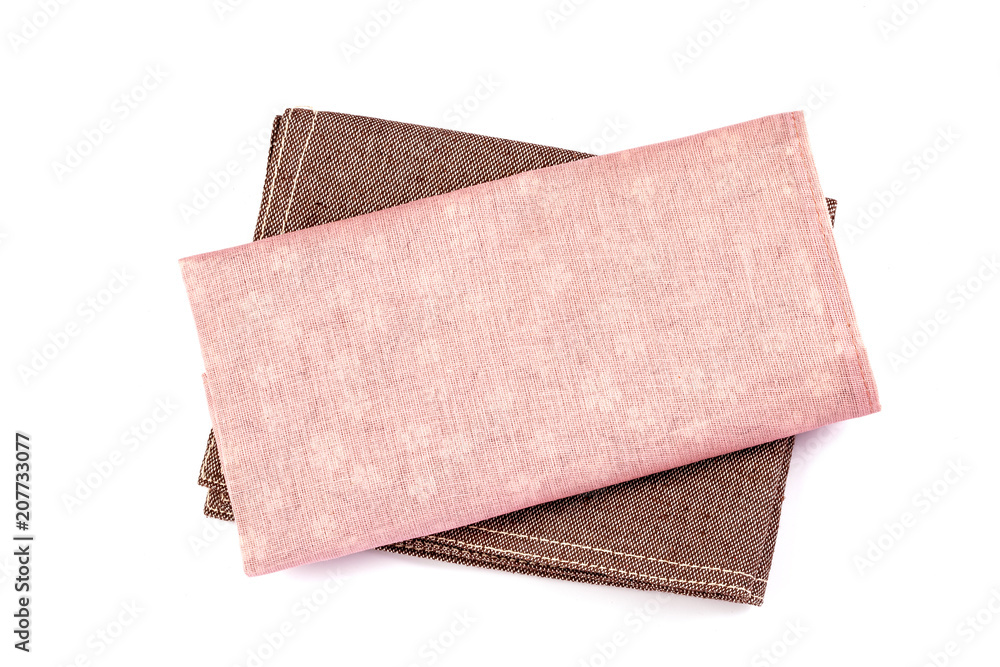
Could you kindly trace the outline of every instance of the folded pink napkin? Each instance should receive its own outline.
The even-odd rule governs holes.
[[[522,508],[613,484],[879,410],[875,385],[856,327],[800,113],[777,115],[669,142],[533,171],[355,218],[181,260],[203,352],[210,409],[248,575],[256,575],[449,529]]]

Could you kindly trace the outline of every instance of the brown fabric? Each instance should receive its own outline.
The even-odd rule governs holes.
[[[465,527],[382,548],[388,550],[519,572],[633,588],[670,591],[752,604],[761,604],[772,554],[793,440],[789,438],[588,493],[523,510]]]
[[[760,605],[770,565],[793,441],[792,437],[610,487],[519,511],[461,528],[381,548],[390,551],[497,569],[591,583],[673,592]],[[262,200],[254,240],[356,216],[521,172],[588,157],[582,153],[512,141],[343,114],[294,109],[275,119]],[[210,435],[198,482],[209,489],[204,515],[232,521],[232,512],[214,438]],[[837,202],[827,200],[832,220]],[[301,159],[310,143],[309,160]]]
[[[218,519],[228,521],[234,521],[234,516],[227,490],[223,486],[222,488],[210,487],[208,491],[204,508],[204,515],[210,518]]]

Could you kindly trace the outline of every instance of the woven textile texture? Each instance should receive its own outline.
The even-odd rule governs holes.
[[[248,573],[257,574],[442,530],[790,435],[799,431],[878,410],[877,395],[856,329],[799,113],[783,114],[667,143],[530,172],[364,216],[341,225],[326,225],[182,261],[206,363],[207,392]],[[286,191],[292,196],[303,173],[301,156]],[[284,232],[293,204],[291,198],[280,221]],[[261,218],[268,225],[272,196]],[[312,128],[300,146],[307,154]]]
[[[682,593],[754,604],[762,601],[771,559],[791,445],[789,438],[609,487],[584,496],[562,499],[482,522],[468,530],[458,529],[379,548],[399,553],[568,580]],[[307,158],[302,170],[317,173],[311,189],[299,189],[299,194],[326,211],[341,203],[336,215],[347,217],[399,203],[401,184],[426,183],[432,194],[493,179],[586,156],[571,151],[370,118],[322,112],[312,141],[337,158],[321,165]],[[204,511],[211,519],[234,520],[214,439],[210,434],[198,483],[209,488]],[[306,132],[311,124],[311,111],[291,110],[275,121],[261,211],[265,208],[283,131]],[[411,189],[402,192],[412,200],[428,193]],[[826,199],[831,221],[835,215],[835,200]],[[314,225],[339,219],[326,216],[311,219]],[[300,228],[299,220],[292,220],[288,232]],[[257,238],[264,232],[258,223]]]

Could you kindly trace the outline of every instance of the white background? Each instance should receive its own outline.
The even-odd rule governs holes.
[[[1000,594],[997,431],[999,278],[976,283],[1000,248],[997,210],[997,3],[914,1],[887,35],[891,1],[818,3],[784,0],[692,3],[589,0],[558,22],[549,13],[559,2],[402,0],[401,11],[349,62],[341,47],[387,2],[243,1],[221,16],[213,0],[67,2],[45,21],[35,0],[6,0],[3,11],[0,272],[3,320],[2,435],[9,444],[16,428],[32,435],[34,488],[33,653],[13,651],[11,549],[1,548],[3,664],[65,665],[79,658],[96,665],[245,665],[267,636],[289,621],[295,632],[263,665],[430,664],[427,642],[445,636],[458,613],[474,620],[434,664],[749,665],[923,664],[953,640],[958,653],[947,664],[994,665],[1000,652],[1000,614],[984,611],[979,632],[962,623]],[[766,600],[762,608],[542,579],[375,552],[252,579],[242,574],[235,529],[200,517],[205,493],[195,482],[209,424],[200,377],[201,357],[177,264],[180,257],[246,242],[253,235],[266,154],[249,155],[247,137],[267,138],[273,114],[294,105],[456,128],[448,109],[475,94],[481,76],[494,79],[459,129],[596,152],[620,150],[810,105],[809,133],[825,193],[841,201],[835,236],[882,399],[883,413],[805,434],[797,444]],[[71,322],[81,329],[38,375],[25,381],[17,370]],[[122,446],[121,435],[151,415],[158,398],[179,406],[134,452]],[[125,461],[71,512],[64,499],[117,448]],[[113,130],[61,180],[54,167],[106,118]],[[293,607],[337,569],[346,579],[306,621]],[[92,319],[77,309],[124,269],[133,279]],[[139,618],[102,651],[96,634],[134,601]],[[891,360],[939,309],[946,319],[902,365]],[[143,83],[147,67],[164,71],[125,118],[119,98]],[[179,208],[207,189],[215,195],[201,213],[185,222]],[[951,461],[968,471],[939,484],[933,504],[914,499],[948,471]],[[207,186],[229,160],[242,171],[220,193]],[[675,59],[705,28],[702,52],[681,68]],[[3,486],[12,489],[13,447],[4,445]],[[886,550],[861,573],[857,564],[879,539]],[[916,522],[895,538],[886,531],[908,511]],[[12,493],[4,490],[2,538],[7,545]],[[879,195],[897,180],[901,194],[879,211]],[[609,659],[600,650],[618,631],[625,641]],[[913,157],[926,152],[933,163],[914,171]],[[861,210],[875,211],[866,229],[858,225]],[[966,285],[979,290],[968,300],[954,290]],[[711,21],[729,10],[723,30]]]

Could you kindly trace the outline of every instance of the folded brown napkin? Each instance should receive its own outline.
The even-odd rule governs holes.
[[[766,583],[792,441],[788,438],[589,493],[536,506],[464,527],[383,547],[387,550],[513,571],[595,583],[671,591],[759,605]],[[354,116],[294,109],[275,119],[264,194],[254,240],[359,215],[525,171],[584,158],[586,154],[511,141]],[[232,513],[214,442],[211,435],[199,481],[210,488],[205,514],[231,521]]]

